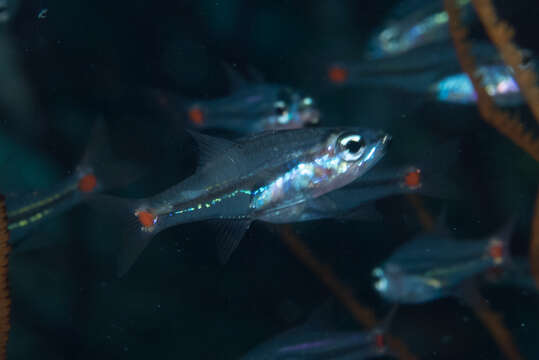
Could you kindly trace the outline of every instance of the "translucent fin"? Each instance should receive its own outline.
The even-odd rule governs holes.
[[[264,76],[259,70],[254,67],[255,66],[249,65],[251,66],[248,66],[247,70],[251,79],[255,81],[254,82],[258,83],[262,83],[265,81]]]
[[[235,143],[229,140],[224,139],[210,136],[190,130],[186,130],[195,140],[198,146],[199,150],[199,154],[198,167],[202,168],[212,161],[211,160],[221,155],[226,151],[232,149]]]
[[[145,199],[139,199],[133,200],[103,195],[97,195],[88,203],[94,208],[108,217],[111,218],[120,230],[121,236],[121,246],[118,259],[117,268],[117,276],[121,277],[128,271],[138,258],[149,243],[152,237],[156,235],[160,229],[157,223],[150,229],[149,226],[145,229],[135,214],[138,210],[145,208]]]
[[[511,241],[517,220],[517,216],[512,216],[494,235],[489,238],[489,248],[487,249],[493,257],[499,255],[499,262],[505,266],[512,262],[510,250]],[[496,247],[496,243],[499,250],[499,254],[493,253],[493,249]]]
[[[234,142],[224,139],[209,136],[198,133],[192,131],[188,131],[195,139],[199,147],[199,162],[197,171],[192,178],[196,180],[198,185],[197,189],[218,184],[221,184],[248,174],[248,168],[249,164],[239,145]],[[260,176],[265,175],[261,173]]]
[[[447,225],[447,207],[448,206],[444,205],[441,212],[436,221],[433,231],[433,233],[438,234],[442,236],[446,236],[450,233],[449,229]]]
[[[97,119],[92,131],[91,136],[84,155],[76,170],[81,177],[89,173],[93,173],[97,180],[98,191],[103,191],[119,187],[125,186],[134,181],[141,175],[141,171],[131,163],[115,159],[112,155],[106,124],[103,118],[101,117]]]
[[[218,232],[216,239],[219,260],[223,265],[227,262],[232,254],[239,244],[241,240],[250,226],[252,220],[220,220],[218,221],[211,221],[217,224]]]
[[[300,327],[304,330],[313,331],[337,331],[337,318],[335,306],[335,301],[331,298],[315,309],[308,319],[305,324]]]
[[[230,86],[231,91],[236,91],[241,90],[245,88],[249,85],[249,83],[244,77],[240,75],[238,71],[233,68],[233,66],[227,63],[223,62],[222,65],[226,73]]]

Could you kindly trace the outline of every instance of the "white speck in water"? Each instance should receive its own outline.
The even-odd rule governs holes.
[[[527,325],[525,323],[521,323],[520,325],[521,327],[525,327]]]

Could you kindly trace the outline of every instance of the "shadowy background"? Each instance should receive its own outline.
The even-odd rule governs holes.
[[[427,207],[435,217],[443,206],[448,205],[449,222],[457,237],[479,237],[491,233],[512,214],[520,215],[512,246],[516,254],[527,255],[530,222],[539,171],[533,160],[480,120],[475,107],[459,107],[426,102],[410,108],[410,96],[374,89],[329,89],[324,70],[332,61],[360,59],[367,40],[396,1],[271,0],[81,1],[20,1],[17,14],[0,31],[15,53],[13,64],[0,64],[20,88],[4,90],[18,101],[4,101],[0,107],[0,188],[4,193],[46,189],[73,171],[82,156],[94,121],[103,116],[108,126],[115,157],[136,162],[140,175],[132,185],[111,192],[126,197],[145,197],[171,186],[193,172],[197,162],[197,146],[182,130],[183,124],[148,96],[149,90],[158,88],[191,97],[210,98],[227,94],[228,82],[221,63],[228,63],[245,75],[252,66],[270,82],[288,84],[312,94],[322,109],[324,125],[359,125],[384,129],[393,135],[395,162],[419,159],[425,150],[452,139],[461,139],[459,160],[450,180],[458,185],[459,195],[446,201],[425,198]],[[279,226],[256,222],[226,266],[217,263],[213,232],[205,223],[172,228],[157,236],[125,278],[113,276],[121,229],[97,209],[82,205],[32,232],[25,240],[29,251],[15,251],[10,260],[10,279],[13,303],[12,329],[8,348],[9,359],[235,359],[270,337],[299,324],[331,294],[287,249],[279,240]],[[401,196],[378,202],[379,210],[386,215],[383,223],[329,220],[293,225],[296,232],[355,291],[360,301],[375,309],[381,318],[390,310],[371,290],[370,270],[421,229],[412,207]],[[392,327],[422,359],[503,359],[495,343],[470,310],[452,299],[423,305],[401,307]],[[507,287],[484,292],[494,309],[498,310],[526,359],[538,359],[537,334],[539,330],[538,295]],[[537,30],[538,7],[531,1],[496,1],[501,15],[516,26],[519,44],[538,53]],[[533,124],[526,108],[518,109],[525,121]],[[482,37],[481,27],[474,25],[473,36]],[[48,9],[45,19],[37,18],[41,10]]]

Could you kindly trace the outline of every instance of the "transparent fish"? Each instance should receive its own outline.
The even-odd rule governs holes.
[[[415,48],[433,43],[446,41],[450,39],[448,23],[448,15],[444,10],[442,1],[405,0],[391,11],[387,19],[383,24],[374,34],[369,43],[366,58],[373,59],[378,59],[393,56],[407,52]],[[470,0],[457,0],[457,6],[461,7],[465,19],[470,18],[469,14]]]
[[[515,221],[511,221],[499,232],[482,240],[457,240],[453,238],[445,231],[421,235],[397,249],[382,265],[373,270],[373,276],[377,279],[374,286],[378,293],[387,301],[398,303],[422,303],[449,296],[459,296],[464,283],[494,267],[499,267],[510,262],[509,242],[513,227]]]
[[[130,201],[114,199],[101,207],[110,209],[116,207],[120,216],[133,223],[126,237],[125,249],[120,260],[120,273],[125,273],[153,236],[166,228],[179,224],[207,220],[220,220],[221,234],[217,240],[220,260],[226,262],[253,220],[273,221],[278,212],[316,198],[351,183],[368,171],[383,156],[390,137],[384,132],[358,128],[310,128],[302,129],[266,132],[244,138],[235,142],[193,133],[200,150],[200,166],[194,174],[177,185],[150,198]]]
[[[60,214],[89,199],[106,189],[124,184],[133,179],[133,173],[128,165],[110,160],[110,154],[106,138],[104,124],[100,120],[94,128],[93,134],[84,156],[72,175],[46,192],[31,192],[24,194],[8,194],[6,202],[8,221],[8,228],[10,232],[10,242],[17,244],[20,239],[33,227],[46,221],[52,217]]]
[[[331,321],[326,319],[320,319],[322,310],[318,310],[306,323],[276,336],[251,350],[241,360],[268,360],[291,359],[333,359],[337,360],[356,359],[370,359],[390,355],[385,339],[387,331],[396,309],[395,307],[385,319],[381,326],[369,331],[339,331]]]
[[[259,82],[247,82],[232,70],[227,68],[232,86],[232,91],[230,95],[222,98],[202,101],[193,101],[175,96],[161,94],[161,102],[186,114],[189,126],[197,130],[212,128],[227,129],[238,133],[249,134],[269,130],[277,130],[303,128],[308,125],[314,125],[319,122],[320,114],[312,97],[303,95],[299,91],[287,86]],[[171,102],[175,104],[167,104]]]
[[[420,96],[418,101],[423,102],[431,99],[441,102],[459,104],[472,104],[476,102],[477,97],[468,76],[462,72],[453,46],[449,43],[425,46],[395,57],[365,61],[356,65],[340,63],[331,66],[328,73],[329,80],[336,85],[347,86],[372,87],[394,89]],[[523,99],[511,69],[505,65],[492,45],[485,43],[472,43],[471,49],[478,66],[477,75],[481,77],[481,81],[487,92],[499,106],[513,106],[522,104]],[[530,61],[526,66],[532,66],[534,62]],[[526,51],[529,60],[532,55]]]

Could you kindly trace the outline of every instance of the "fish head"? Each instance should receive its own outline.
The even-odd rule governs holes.
[[[327,190],[333,190],[346,185],[354,181],[374,166],[384,155],[391,140],[391,136],[381,131],[358,128],[349,128],[351,129],[334,130],[326,140],[324,155],[319,161],[327,163],[325,167],[329,169],[328,186]]]
[[[434,284],[435,280],[426,281],[423,278],[405,273],[399,266],[391,264],[387,264],[382,267],[378,267],[373,270],[372,274],[375,279],[374,283],[374,287],[381,297],[390,302],[397,303],[406,303],[411,304],[427,302],[436,298],[440,297],[441,284]]]
[[[272,129],[277,130],[302,128],[308,125],[314,125],[319,122],[320,114],[312,97],[300,94],[299,92],[289,88],[284,88],[279,93],[276,100],[273,104],[272,113],[269,114],[266,123]]]
[[[368,58],[373,59],[377,59],[403,53],[409,50],[413,45],[409,43],[409,39],[405,35],[404,30],[401,25],[397,23],[393,23],[379,30],[369,43],[368,48]]]

